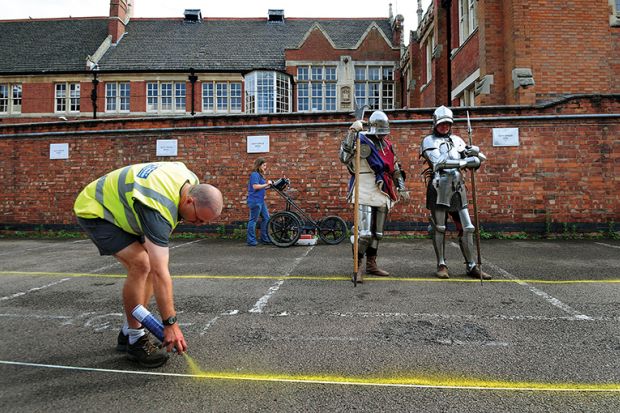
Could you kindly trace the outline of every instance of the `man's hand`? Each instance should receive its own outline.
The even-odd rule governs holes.
[[[398,194],[400,195],[401,199],[403,199],[405,201],[409,201],[410,199],[410,195],[408,191],[404,190],[398,190]]]
[[[349,128],[357,132],[358,132],[362,131],[364,127],[362,121],[358,120],[357,119]]]
[[[187,344],[181,331],[177,323],[169,326],[168,325],[164,326],[164,339],[163,346],[165,346],[167,351],[170,352],[176,348],[178,354],[181,354],[187,351]]]

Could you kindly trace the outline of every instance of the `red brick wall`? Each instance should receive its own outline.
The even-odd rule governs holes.
[[[276,178],[285,175],[289,178],[300,206],[315,219],[336,213],[349,222],[352,218],[351,208],[344,202],[348,173],[338,160],[338,146],[352,118],[346,114],[290,114],[259,116],[199,116],[189,119],[129,119],[0,126],[0,180],[4,183],[0,198],[0,224],[73,224],[72,206],[74,198],[84,185],[110,170],[133,163],[161,160],[182,160],[204,181],[218,186],[224,193],[225,206],[222,216],[215,224],[230,224],[247,221],[246,188],[253,160],[258,156],[266,157],[269,163],[268,178]],[[612,96],[599,99],[574,99],[548,108],[469,108],[474,130],[474,143],[481,146],[489,160],[477,174],[478,202],[481,222],[485,225],[543,226],[547,219],[556,222],[602,224],[620,221],[620,125],[620,117],[609,117],[589,119],[573,115],[620,113],[620,98]],[[430,130],[432,110],[398,110],[388,113],[392,122],[392,138],[408,176],[407,185],[412,195],[412,203],[397,205],[390,216],[390,222],[403,228],[425,228],[427,212],[424,207],[423,165],[418,157],[420,141]],[[492,147],[492,129],[496,127],[518,127],[520,138],[520,147]],[[248,135],[270,135],[270,154],[246,154],[246,140]],[[155,156],[156,139],[178,139],[179,155],[174,158],[159,158]],[[49,160],[49,143],[69,143],[69,160]],[[466,139],[464,113],[455,108],[455,132]],[[268,193],[269,208],[273,212],[284,208],[284,201],[274,193]],[[316,125],[278,127],[277,124],[311,123]],[[210,126],[225,128],[198,130],[193,128]],[[43,135],[28,136],[29,132]],[[494,118],[488,121],[475,119]]]
[[[453,82],[452,87],[455,88],[476,70],[479,68],[479,39],[478,32],[475,32],[462,46],[452,60],[452,74]]]

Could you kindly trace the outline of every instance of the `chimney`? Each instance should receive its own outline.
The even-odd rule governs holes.
[[[199,9],[186,9],[184,12],[184,21],[187,22],[199,23],[202,22],[202,17],[201,10]]]
[[[131,11],[130,7],[134,1],[127,0],[110,0],[110,14],[108,20],[108,35],[112,35],[112,43],[117,43],[120,38],[124,35],[126,26],[129,21]]]
[[[284,23],[284,10],[282,9],[269,9],[268,12],[268,22],[271,23]]]

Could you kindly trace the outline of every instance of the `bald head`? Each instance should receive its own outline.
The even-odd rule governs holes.
[[[223,196],[220,190],[214,186],[209,184],[199,184],[197,185],[193,185],[189,190],[189,194],[196,202],[197,208],[210,210],[210,220],[217,218],[221,213],[223,206]]]

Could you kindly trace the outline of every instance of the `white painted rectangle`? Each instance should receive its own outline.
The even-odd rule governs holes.
[[[261,135],[259,136],[247,136],[247,153],[265,153],[269,152],[269,135]]]
[[[50,159],[68,159],[69,157],[69,150],[68,143],[61,143],[59,144],[50,144]]]

